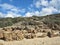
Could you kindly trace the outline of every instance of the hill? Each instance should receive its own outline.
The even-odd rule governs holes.
[[[25,39],[32,39],[37,38],[41,38],[45,39],[45,37],[50,37],[48,38],[57,37],[59,36],[60,38],[60,14],[54,14],[56,15],[51,15],[43,16],[39,17],[39,16],[25,17],[9,18],[1,18],[0,21],[0,27],[1,25],[0,32],[0,39],[6,41],[12,41],[16,40],[17,41]]]
[[[2,28],[2,27],[12,26],[12,25],[19,25],[19,26],[25,25],[26,26],[27,25],[28,26],[28,25],[36,26],[37,25],[37,26],[40,25],[40,22],[43,22],[44,24],[47,25],[48,27],[52,29],[60,30],[60,14],[52,14],[52,15],[47,15],[48,16],[16,17],[16,18],[0,18],[0,28]],[[19,24],[20,24],[20,25]]]

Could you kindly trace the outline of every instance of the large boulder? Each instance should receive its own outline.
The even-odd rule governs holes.
[[[23,34],[25,34],[29,32],[26,30],[21,30]]]
[[[7,41],[12,41],[13,40],[12,37],[12,33],[7,31],[5,31],[3,35],[4,35],[4,40]]]
[[[52,30],[51,33],[52,31],[52,37],[60,36],[59,35],[59,31],[55,30],[57,31]]]
[[[0,31],[0,39],[3,39],[3,32],[5,31],[1,30]]]
[[[15,30],[14,32],[16,36],[16,40],[20,40],[24,39],[24,33],[23,35],[22,31],[18,30]]]
[[[47,35],[47,33],[43,33],[39,32],[35,34],[36,36],[36,38],[40,38],[48,36]]]
[[[13,30],[12,34],[12,38],[13,40],[17,40],[17,37],[15,32]]]
[[[28,39],[32,39],[36,37],[35,34],[31,33],[27,33],[26,35],[25,33],[25,38]]]
[[[2,30],[10,32],[12,31],[12,28],[10,27],[4,27]]]

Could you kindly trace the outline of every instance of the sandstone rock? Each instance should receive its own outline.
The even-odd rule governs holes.
[[[26,30],[21,30],[23,34],[25,34],[29,32]]]
[[[7,31],[5,31],[4,34],[4,40],[7,41],[12,41],[13,40],[12,37],[12,33]]]
[[[27,33],[26,35],[25,33],[25,38],[28,39],[32,39],[36,37],[35,34],[31,33]]]
[[[47,33],[43,33],[39,32],[35,34],[36,36],[36,38],[46,37],[47,35]]]
[[[59,35],[59,31],[55,31],[53,30],[51,31],[52,33],[52,37],[60,36]]]
[[[0,30],[0,38],[3,38],[3,30]]]
[[[8,31],[8,32],[12,31],[12,28],[10,27],[4,27],[3,29],[4,31]]]
[[[15,30],[14,32],[16,36],[16,40],[20,40],[24,39],[24,33],[23,35],[22,31],[18,30]]]
[[[24,39],[24,34],[18,33],[17,34],[17,40],[21,40]]]
[[[16,33],[12,32],[12,38],[13,40],[17,40],[17,38]]]
[[[2,43],[0,43],[0,45],[5,45]]]

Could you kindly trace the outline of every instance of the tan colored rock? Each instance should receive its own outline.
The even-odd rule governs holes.
[[[5,31],[12,32],[12,28],[10,27],[4,27],[3,30]]]
[[[43,33],[39,32],[35,34],[36,36],[36,38],[46,37],[47,35],[47,33]]]
[[[23,34],[25,34],[29,32],[26,30],[21,30]]]
[[[31,33],[27,33],[26,35],[25,33],[25,38],[28,39],[32,39],[36,37],[35,34]]]
[[[34,34],[38,32],[35,30],[28,30],[28,33],[34,33]]]
[[[5,31],[1,30],[0,31],[0,39],[4,38],[3,37],[3,32]]]
[[[15,30],[14,32],[16,36],[16,40],[20,40],[24,39],[24,33],[23,35],[22,31],[18,30]]]
[[[31,37],[32,39],[35,38],[36,38],[36,37],[35,33],[31,33]]]
[[[27,33],[26,35],[25,33],[25,38],[27,39],[31,39],[31,33]]]
[[[51,32],[51,29],[40,29],[40,32],[44,33],[43,32],[45,33],[50,32]]]
[[[52,33],[52,37],[60,36],[59,35],[59,31],[55,31],[53,30],[51,31]]]
[[[17,35],[17,40],[21,40],[24,39],[24,34],[18,32]]]
[[[12,32],[12,38],[13,40],[17,40],[17,38],[16,33]]]
[[[5,31],[4,34],[4,40],[7,41],[12,41],[13,40],[12,37],[12,33],[7,31]]]
[[[2,43],[0,43],[0,45],[5,45]]]

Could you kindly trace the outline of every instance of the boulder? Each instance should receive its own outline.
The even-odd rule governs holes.
[[[3,37],[3,32],[5,31],[1,30],[0,31],[0,39],[4,38]]]
[[[26,35],[25,33],[25,38],[28,39],[32,39],[36,37],[35,34],[31,33],[27,33]]]
[[[48,36],[47,35],[47,33],[43,33],[39,32],[35,34],[36,36],[36,38],[40,38]]]
[[[17,40],[21,40],[24,39],[24,34],[23,34],[19,32],[17,34]]]
[[[12,31],[12,28],[10,27],[4,27],[3,29],[4,31],[8,31],[8,32]]]
[[[55,31],[53,30],[51,31],[52,33],[52,37],[60,36],[59,35],[59,31]]]
[[[7,41],[12,41],[13,40],[12,37],[12,33],[7,31],[6,30],[3,34],[4,36],[4,40]]]
[[[13,40],[17,40],[17,38],[16,33],[12,32],[12,38]]]
[[[24,39],[24,33],[23,35],[22,31],[18,30],[15,30],[14,32],[16,36],[16,40],[20,40]]]
[[[23,34],[25,34],[29,32],[26,30],[21,30]]]

